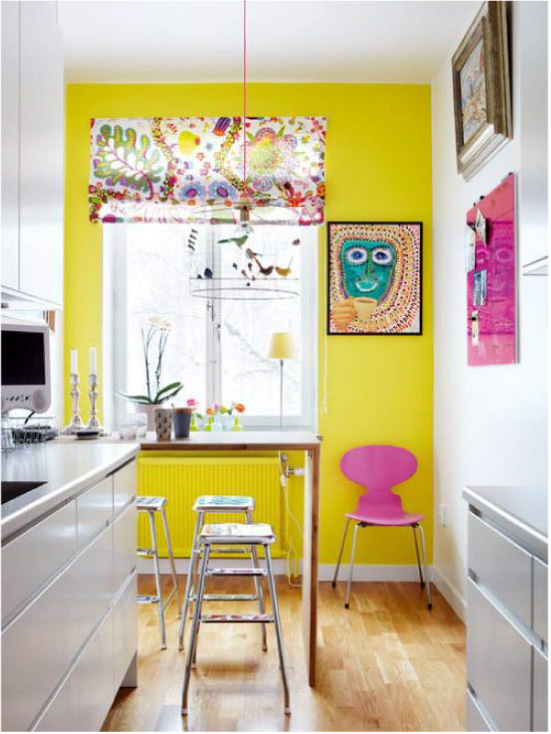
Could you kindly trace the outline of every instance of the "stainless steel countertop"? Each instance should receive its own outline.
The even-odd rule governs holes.
[[[547,562],[548,556],[548,488],[543,486],[475,486],[471,485],[464,487],[463,496],[470,505],[477,509],[480,513],[489,517],[496,523],[504,527],[510,534],[514,538],[536,555]]]
[[[99,481],[135,456],[139,451],[139,443],[108,443],[88,442],[49,442],[20,448],[2,455],[2,481],[45,481],[45,484],[0,506],[2,542],[27,525],[35,522],[56,507],[61,505],[76,494]]]

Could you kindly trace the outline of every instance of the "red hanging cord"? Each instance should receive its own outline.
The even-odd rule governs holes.
[[[246,142],[246,125],[247,103],[247,47],[246,24],[246,4],[247,0],[243,0],[243,122],[243,153],[244,157],[243,166],[243,197],[246,198],[247,159]]]

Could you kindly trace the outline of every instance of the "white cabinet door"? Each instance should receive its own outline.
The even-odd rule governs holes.
[[[114,682],[114,617],[112,609],[92,639],[84,650],[73,672],[78,693],[78,731],[99,731],[108,713],[116,692]]]
[[[137,530],[137,515],[136,506],[133,502],[124,513],[118,517],[114,524],[114,588],[118,589],[125,580],[136,568]]]
[[[2,548],[1,560],[2,574],[1,584],[2,592],[2,620],[3,626],[12,615],[48,581],[58,569],[66,563],[76,551],[77,546],[76,535],[76,502],[72,499],[68,504],[61,508]]]
[[[4,2],[1,6],[2,31],[1,36],[1,100],[2,104],[1,125],[2,155],[1,178],[1,219],[2,259],[1,278],[2,286],[14,289],[19,288],[19,203],[18,199],[19,189],[18,179],[19,173],[19,2]]]
[[[137,576],[134,572],[129,579],[127,584],[115,604],[114,609],[114,658],[115,690],[119,687],[137,650],[138,644],[137,597]]]
[[[19,244],[20,276],[19,290],[23,293],[57,305],[62,304],[63,274],[63,206],[64,186],[63,182],[64,140],[64,89],[62,43],[57,21],[57,2],[43,2],[27,1],[20,3],[20,214]]]

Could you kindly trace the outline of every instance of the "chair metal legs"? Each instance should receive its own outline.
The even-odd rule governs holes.
[[[195,654],[197,637],[200,620],[204,590],[207,565],[210,553],[210,547],[206,546],[203,551],[203,556],[200,573],[196,600],[190,638],[187,653],[182,696],[182,706],[181,711],[182,715],[187,715],[188,711],[188,692],[192,665]]]
[[[203,623],[226,623],[259,622],[264,626],[264,622],[274,622],[275,628],[281,673],[284,692],[284,710],[286,714],[290,714],[290,694],[287,676],[280,618],[277,596],[269,545],[263,543],[267,567],[265,571],[257,567],[253,569],[209,569],[209,562],[211,547],[209,543],[203,543],[201,550],[203,555],[197,588],[193,618],[186,659],[182,696],[181,712],[185,717],[189,712],[188,697],[191,672],[197,652],[198,634]],[[267,575],[269,589],[272,602],[272,616],[262,612],[257,615],[253,614],[240,615],[228,614],[202,615],[202,606],[205,599],[205,586],[206,576],[251,576]],[[243,545],[247,545],[247,539],[243,536]]]
[[[413,534],[421,588],[426,587],[428,609],[432,610],[432,601],[430,583],[428,572],[426,546],[424,530],[420,522],[411,526]],[[353,539],[350,560],[349,576],[347,586],[346,597],[344,607],[349,610],[349,604],[356,551],[357,541],[357,536],[359,528],[368,527],[367,523],[359,522],[354,529]],[[343,554],[350,518],[347,518],[336,568],[332,584],[335,587]],[[417,535],[417,530],[419,531],[421,538],[422,562]]]
[[[418,542],[417,537],[417,528],[419,527],[418,523],[411,526],[413,534],[417,561],[419,574],[420,584],[421,588],[424,588],[425,582],[423,575],[420,558]]]
[[[256,594],[258,609],[260,614],[265,614],[265,607],[263,594],[263,590],[260,578],[254,575],[255,596]],[[258,555],[256,546],[254,544],[251,548],[251,552],[252,568],[258,568]],[[261,624],[262,644],[262,650],[267,652],[267,637],[266,624]],[[247,523],[252,524],[251,512],[245,513]]]
[[[181,613],[182,599],[179,585],[178,584],[174,559],[170,537],[166,515],[164,506],[160,509],[167,546],[168,557],[171,569],[171,574],[173,583],[173,587],[176,591],[178,599],[178,616]]]
[[[350,521],[350,518],[347,518],[346,522],[342,541],[339,554],[334,576],[332,583],[333,588],[335,588],[338,576],[340,566],[345,545],[346,538],[349,525]]]
[[[349,576],[345,603],[344,605],[345,609],[349,609],[349,602],[351,587],[353,576],[353,571],[356,549],[358,529],[363,526],[362,523],[358,523],[354,529],[353,541],[351,553],[350,564]]]
[[[431,595],[430,582],[428,574],[427,557],[425,538],[424,530],[421,524],[418,525],[420,531],[421,537],[421,542],[423,555],[424,575],[426,583],[427,597],[427,604],[429,611],[432,609],[432,600]]]
[[[163,604],[162,600],[159,563],[157,549],[157,538],[153,513],[149,512],[148,513],[153,550],[154,571],[156,590],[156,596],[158,599],[158,608],[161,637],[161,649],[166,649],[166,636]]]
[[[284,710],[285,714],[290,714],[290,697],[286,671],[285,659],[277,596],[271,560],[270,549],[268,545],[264,546],[268,574],[268,581],[272,603],[278,649],[284,694]]]
[[[190,557],[184,600],[181,616],[179,630],[179,650],[184,650],[184,637],[188,608],[193,590],[193,584],[192,580],[199,560],[200,550],[198,543],[198,539],[203,519],[203,513],[199,512],[197,514],[196,521],[192,543]]]

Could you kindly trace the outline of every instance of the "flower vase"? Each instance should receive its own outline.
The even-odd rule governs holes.
[[[220,422],[224,431],[228,431],[231,430],[232,424],[232,417],[229,413],[225,413],[220,416]]]
[[[235,415],[234,420],[234,422],[231,430],[235,432],[238,432],[243,430],[243,426],[240,424],[239,419],[237,415]]]
[[[212,430],[212,416],[209,415],[207,419],[207,422],[204,427],[204,431],[209,432],[213,431]]]
[[[221,422],[221,417],[220,415],[217,411],[214,416],[214,420],[211,426],[211,431],[214,432],[219,432],[223,431],[223,426]]]
[[[198,427],[196,423],[196,418],[195,413],[192,412],[191,417],[190,428],[190,432],[198,431]]]

